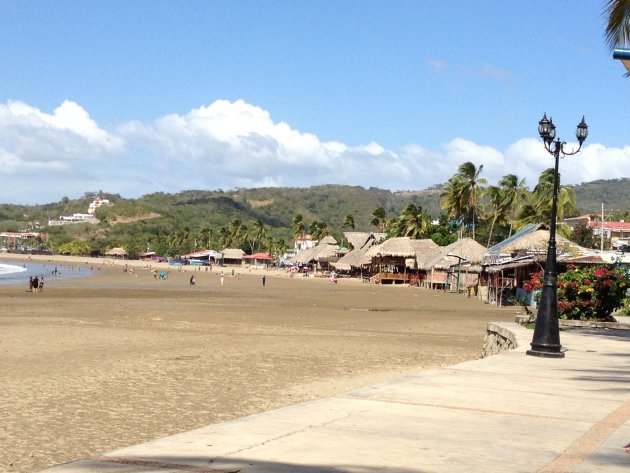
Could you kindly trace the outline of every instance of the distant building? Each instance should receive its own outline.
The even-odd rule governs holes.
[[[88,209],[88,213],[90,214],[94,214],[97,208],[101,207],[103,205],[111,205],[110,201],[107,199],[103,199],[99,197],[96,197],[89,205]]]
[[[299,239],[295,239],[294,248],[296,253],[309,249],[313,248],[318,245],[318,240],[313,239],[312,235],[306,235]]]
[[[616,241],[630,239],[630,222],[621,221],[617,222],[612,222],[590,221],[589,226],[592,230],[595,237],[600,239],[603,233],[603,238],[610,240],[612,247],[616,247]]]
[[[7,248],[13,250],[27,250],[32,248],[30,242],[34,242],[37,238],[46,243],[49,239],[49,234],[34,232],[4,232],[0,234],[0,239],[2,239],[4,244],[3,248]]]
[[[583,224],[589,226],[592,219],[591,214],[585,214],[580,216],[567,218],[564,219],[564,223],[573,231],[579,224]]]
[[[619,246],[625,246],[622,244],[617,244],[619,240],[625,240],[630,238],[630,222],[621,221],[615,222],[602,221],[595,215],[585,214],[580,216],[564,219],[564,223],[574,230],[578,224],[582,224],[586,225],[592,231],[593,235],[596,239],[601,239],[603,234],[604,239],[609,240],[613,248]]]
[[[76,213],[70,216],[61,216],[55,220],[49,220],[48,225],[51,226],[57,226],[84,222],[87,223],[98,223],[98,219],[94,217],[95,210],[103,205],[112,205],[108,199],[103,199],[97,196],[89,205],[87,214],[83,213]]]

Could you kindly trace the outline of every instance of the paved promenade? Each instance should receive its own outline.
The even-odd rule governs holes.
[[[513,324],[502,324],[516,334],[519,345],[517,349],[487,358],[439,369],[428,370],[330,398],[295,405],[207,427],[48,469],[45,473],[120,473],[231,472],[255,473],[288,472],[304,473],[443,472],[630,472],[630,456],[622,447],[630,442],[630,331],[581,329],[561,332],[561,343],[566,349],[565,359],[549,359],[526,356],[532,333]]]

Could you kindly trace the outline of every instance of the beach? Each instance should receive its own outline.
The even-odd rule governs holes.
[[[4,429],[0,430],[0,471],[29,472],[133,444],[297,402],[325,397],[409,372],[479,358],[488,321],[514,320],[515,308],[500,309],[460,295],[403,286],[379,286],[343,279],[336,285],[323,278],[289,278],[284,272],[234,268],[215,268],[211,271],[167,267],[139,262],[45,257],[32,257],[47,264],[89,268],[89,277],[47,281],[43,293],[28,293],[28,279],[20,286],[0,286],[0,413]],[[156,278],[152,268],[169,272],[167,280]],[[223,286],[218,274],[226,272]],[[188,284],[193,273],[197,283]]]

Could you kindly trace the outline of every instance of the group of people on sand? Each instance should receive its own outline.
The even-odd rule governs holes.
[[[39,277],[36,276],[34,277],[31,276],[29,279],[29,292],[36,292],[43,291],[44,285],[44,279],[43,275]]]

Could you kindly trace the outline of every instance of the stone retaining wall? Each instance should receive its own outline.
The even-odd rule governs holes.
[[[515,334],[511,331],[495,323],[488,323],[486,336],[484,342],[482,353],[483,358],[494,355],[506,350],[511,350],[517,347],[518,345]]]

